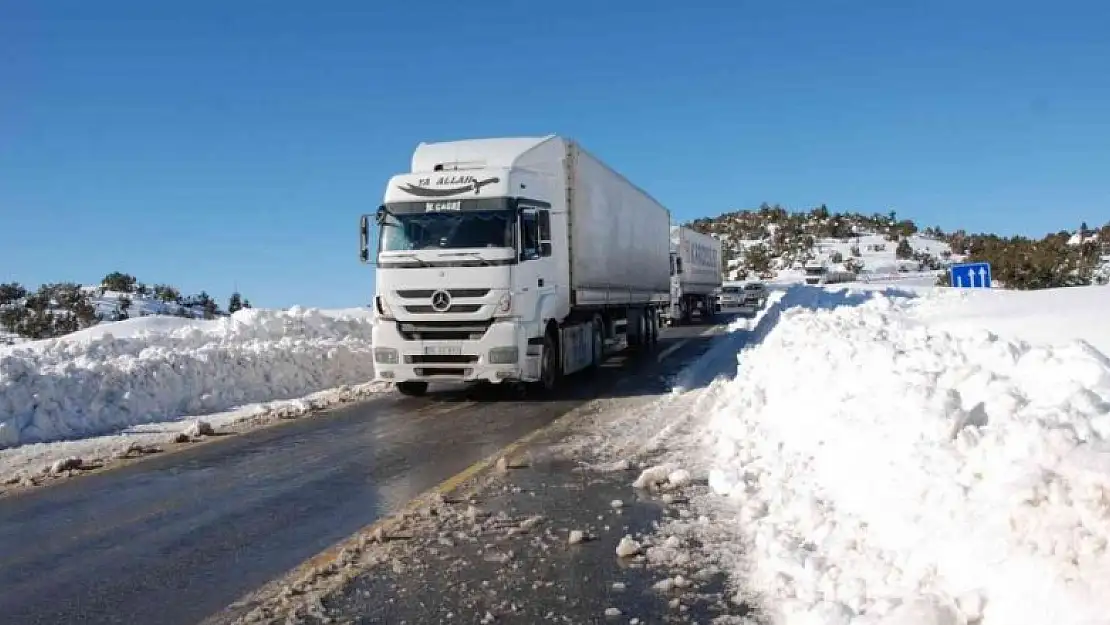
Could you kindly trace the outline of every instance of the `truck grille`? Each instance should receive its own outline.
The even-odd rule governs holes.
[[[429,305],[407,305],[403,307],[407,312],[415,314],[432,314],[455,313],[473,313],[478,312],[481,308],[483,304],[453,304],[444,311],[438,311]]]
[[[469,368],[455,367],[450,368],[446,367],[425,367],[413,369],[416,375],[422,377],[446,376],[455,377],[464,377],[470,374],[472,370]]]
[[[461,288],[457,289],[446,289],[447,293],[453,298],[478,298],[485,297],[491,290],[487,288]],[[399,297],[406,299],[430,299],[436,290],[434,289],[409,289],[405,290],[399,290],[396,292]]]
[[[492,324],[492,320],[470,322],[464,321],[433,321],[411,322],[397,322],[398,331],[405,340],[480,340]]]
[[[475,355],[406,355],[404,357],[406,364],[440,364],[453,365],[468,364],[477,362],[479,356]]]

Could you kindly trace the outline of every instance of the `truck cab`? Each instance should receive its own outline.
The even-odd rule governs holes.
[[[565,298],[556,297],[558,289],[567,287],[566,257],[554,254],[553,240],[566,238],[566,216],[549,181],[535,172],[503,167],[466,168],[432,149],[421,155],[435,163],[414,163],[415,173],[392,176],[383,203],[375,213],[376,246],[363,245],[364,261],[373,253],[376,264],[375,324],[372,337],[378,379],[396,382],[400,391],[421,394],[430,380],[486,381],[495,382],[511,379],[538,380],[542,372],[540,346],[530,338],[543,335],[543,321],[565,315]],[[370,225],[365,217],[362,229],[364,243],[370,238]]]
[[[643,264],[630,251],[651,254],[665,249],[669,213],[659,206],[655,238],[637,243],[643,247],[618,249],[617,243],[637,245],[631,232],[617,238],[599,219],[626,219],[587,204],[594,188],[586,188],[578,209],[571,208],[576,187],[585,184],[576,177],[576,158],[588,158],[571,142],[553,136],[538,138],[496,138],[420,144],[413,155],[411,172],[391,176],[380,207],[371,215],[364,215],[360,225],[360,258],[375,266],[373,348],[377,380],[391,382],[404,394],[424,394],[432,381],[504,383],[512,381],[553,390],[559,377],[599,363],[607,339],[613,339],[615,321],[637,320],[635,337],[649,336],[646,308],[613,307],[609,290],[622,287],[613,281],[591,282],[575,289],[575,279],[583,284],[591,267],[616,267],[625,281],[638,276],[619,264]],[[574,210],[591,229],[577,230],[572,245],[570,213]],[[587,172],[601,183],[616,184],[608,171],[597,167]],[[662,270],[665,256],[648,264]],[[574,249],[580,249],[578,264],[574,265]],[[598,303],[582,304],[589,295]],[[666,292],[649,296],[661,301]]]

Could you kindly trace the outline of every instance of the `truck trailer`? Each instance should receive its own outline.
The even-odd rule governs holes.
[[[664,313],[665,322],[669,325],[689,322],[694,312],[700,312],[703,319],[712,317],[718,310],[716,293],[723,281],[721,261],[721,244],[718,239],[684,226],[671,226],[670,302]]]
[[[363,215],[360,224],[360,259],[375,265],[374,324],[372,334],[376,380],[390,382],[403,394],[423,395],[432,381],[520,383],[548,392],[555,389],[564,375],[599,365],[608,353],[627,347],[650,348],[658,341],[660,309],[669,303],[670,212],[657,201],[568,138],[554,136],[493,138],[419,144],[413,153],[410,171],[391,177],[376,215]]]

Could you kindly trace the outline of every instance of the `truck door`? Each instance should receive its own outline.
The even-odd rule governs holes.
[[[518,274],[516,282],[520,291],[521,303],[520,312],[526,316],[532,316],[538,313],[536,308],[542,295],[556,291],[555,267],[552,255],[550,212],[547,208],[526,206],[521,209],[520,224],[520,262],[517,268]]]

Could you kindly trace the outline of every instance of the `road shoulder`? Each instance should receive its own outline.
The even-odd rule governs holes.
[[[491,458],[465,478],[436,489],[413,502],[400,513],[370,527],[205,623],[228,623],[530,623],[551,622],[574,623],[753,623],[749,608],[732,602],[725,574],[703,559],[690,556],[699,546],[679,537],[656,538],[655,530],[664,518],[692,515],[682,490],[654,493],[630,488],[643,467],[633,463],[611,463],[563,442],[590,424],[612,413],[613,407],[594,404],[568,414],[525,440]],[[618,546],[626,536],[637,543],[636,553],[618,556]],[[651,402],[651,398],[639,398],[631,410]]]

